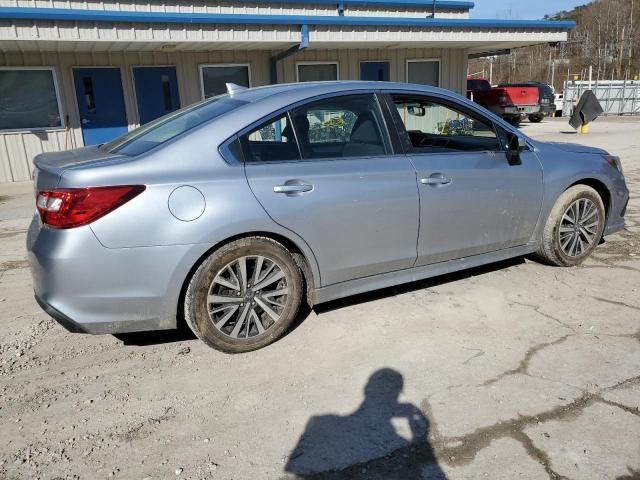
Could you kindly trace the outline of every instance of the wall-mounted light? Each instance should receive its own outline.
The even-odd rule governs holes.
[[[175,52],[177,49],[177,45],[175,44],[164,44],[159,48],[164,52]]]

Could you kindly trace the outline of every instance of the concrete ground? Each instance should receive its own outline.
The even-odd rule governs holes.
[[[628,229],[608,239],[582,267],[553,269],[525,258],[350,299],[307,313],[294,331],[272,346],[250,354],[231,356],[213,351],[187,334],[171,332],[116,337],[69,334],[45,315],[33,300],[24,247],[25,233],[34,202],[29,185],[0,187],[0,478],[253,479],[518,479],[639,479],[640,470],[640,121],[629,119],[599,119],[587,135],[571,134],[565,120],[523,125],[523,132],[544,140],[580,142],[603,147],[622,157],[632,196],[627,215]]]

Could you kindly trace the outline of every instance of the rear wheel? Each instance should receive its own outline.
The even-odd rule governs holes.
[[[515,127],[519,127],[521,122],[521,119],[519,115],[517,116],[506,116],[503,118],[513,126]]]
[[[261,348],[275,341],[285,333],[295,318],[301,302],[303,285],[301,272],[291,255],[281,244],[265,237],[250,237],[229,243],[211,254],[194,273],[185,295],[185,319],[196,336],[215,349],[230,353],[247,352]]]
[[[573,266],[581,263],[590,255],[597,245],[603,234],[605,222],[605,210],[603,202],[597,191],[587,185],[575,185],[564,192],[558,199],[547,220],[537,254],[541,259],[551,264],[561,266]]]
[[[542,115],[531,115],[528,117],[530,122],[535,123],[539,123],[543,120],[544,116]]]

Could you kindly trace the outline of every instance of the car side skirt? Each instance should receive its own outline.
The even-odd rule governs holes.
[[[467,269],[533,253],[536,249],[536,243],[530,243],[525,245],[448,261],[366,277],[339,283],[316,289],[315,296],[315,303],[318,304],[342,298],[369,291],[385,288]]]

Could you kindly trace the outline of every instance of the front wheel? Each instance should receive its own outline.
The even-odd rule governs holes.
[[[559,197],[550,214],[545,225],[537,254],[542,260],[556,266],[573,266],[582,263],[593,251],[602,237],[605,224],[605,210],[603,202],[597,191],[587,185],[575,185],[567,190]]]
[[[185,294],[184,311],[186,321],[197,337],[215,349],[230,353],[247,352],[261,348],[279,339],[287,330],[295,318],[301,302],[303,287],[302,275],[299,268],[286,248],[277,242],[266,237],[250,237],[231,242],[212,253],[200,266],[193,275]]]

